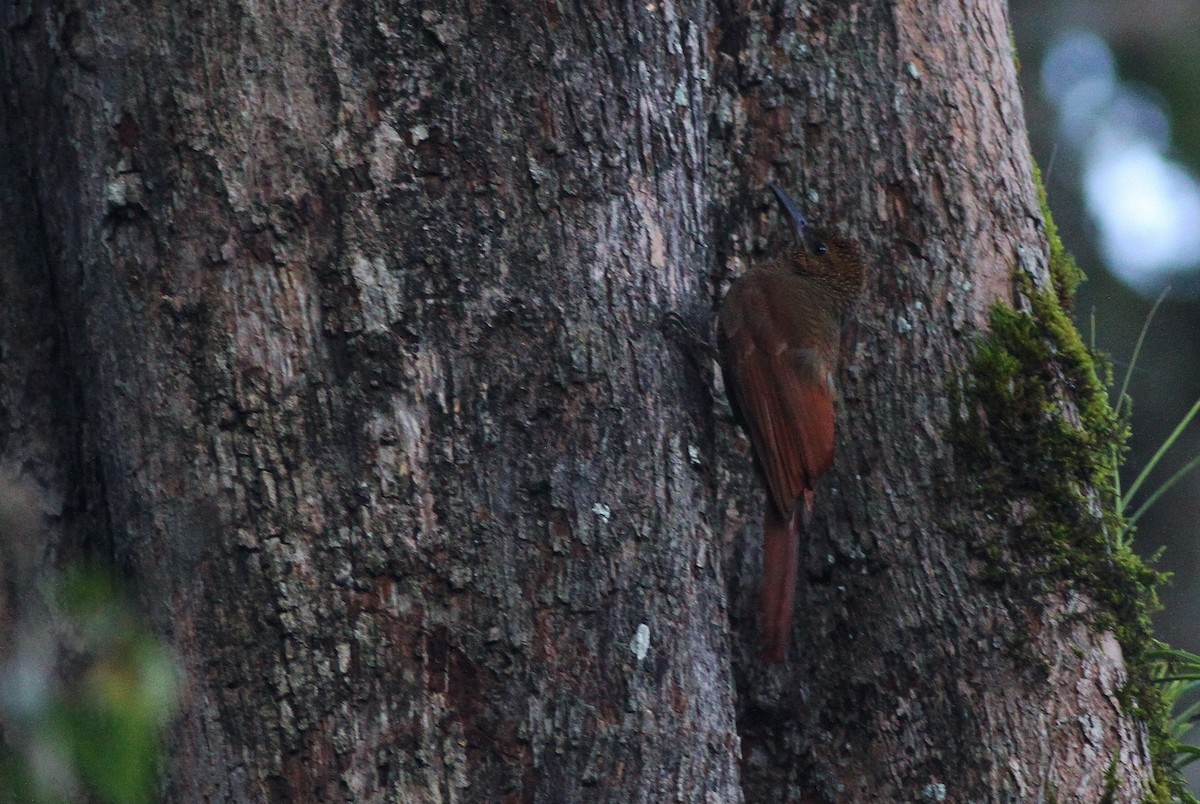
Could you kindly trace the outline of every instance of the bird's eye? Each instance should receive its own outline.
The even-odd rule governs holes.
[[[810,254],[819,257],[825,256],[828,252],[827,246],[821,237],[811,227],[807,227],[801,233],[801,242],[804,249]]]

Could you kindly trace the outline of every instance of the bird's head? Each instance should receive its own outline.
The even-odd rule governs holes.
[[[770,186],[793,230],[795,237],[795,244],[784,257],[788,267],[799,275],[825,280],[835,287],[843,296],[852,297],[861,291],[865,276],[863,261],[860,250],[854,242],[836,232],[814,225],[800,210],[793,198],[773,182]]]

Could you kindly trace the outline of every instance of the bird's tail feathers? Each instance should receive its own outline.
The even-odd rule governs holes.
[[[781,516],[772,500],[768,498],[764,515],[764,527],[763,582],[761,600],[763,624],[762,638],[763,658],[767,663],[778,664],[785,662],[792,629],[799,543],[801,534],[807,529],[811,515],[813,500],[812,491],[806,491],[786,520]]]

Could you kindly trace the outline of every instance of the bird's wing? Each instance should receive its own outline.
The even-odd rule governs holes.
[[[834,451],[834,421],[833,388],[830,361],[816,348],[796,344],[796,333],[790,333],[770,315],[765,299],[754,299],[751,294],[761,293],[761,288],[747,288],[747,297],[729,305],[719,327],[719,343],[726,386],[744,423],[777,509],[785,519],[793,512],[798,496],[812,488],[816,481],[832,464]]]

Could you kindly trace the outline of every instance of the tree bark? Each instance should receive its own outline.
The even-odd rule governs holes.
[[[2,203],[4,384],[0,433],[9,459],[55,500],[54,544],[85,534],[120,563],[187,670],[186,700],[172,738],[166,800],[634,801],[1099,800],[1114,761],[1117,800],[1139,799],[1151,774],[1142,730],[1117,695],[1126,671],[1115,638],[1080,613],[1095,608],[1087,590],[1069,587],[1029,600],[983,579],[976,547],[1010,532],[983,517],[950,438],[949,387],[965,373],[994,302],[1028,307],[1014,273],[1048,287],[1047,256],[1003,4],[884,3],[377,3],[289,4],[27,0],[4,6]],[[762,188],[768,179],[805,191],[811,211],[848,229],[871,257],[867,291],[844,332],[839,451],[802,556],[795,649],[782,670],[757,665],[760,492],[715,380],[660,324],[677,311],[704,331],[723,286],[769,246],[777,222]],[[1006,648],[1020,637],[1046,662],[1037,674]],[[1027,491],[1006,489],[1017,509]]]

